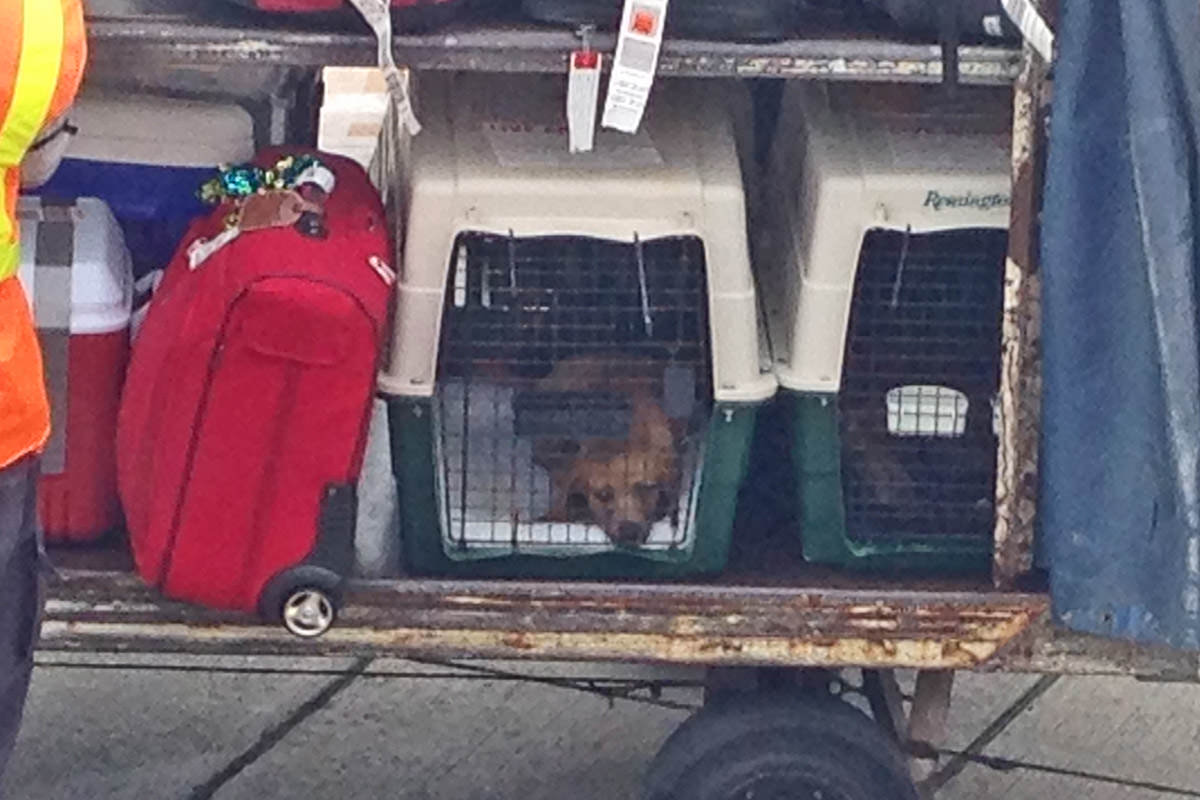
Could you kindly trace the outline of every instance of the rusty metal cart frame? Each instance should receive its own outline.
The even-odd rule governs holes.
[[[252,619],[166,601],[122,570],[64,568],[50,589],[42,638],[43,649],[207,653],[336,654],[628,661],[711,666],[716,683],[766,667],[821,671],[860,666],[875,678],[876,717],[903,716],[892,670],[921,670],[909,718],[908,739],[935,740],[949,701],[950,670],[1136,675],[1150,680],[1200,680],[1200,657],[1065,632],[1050,624],[1047,595],[1031,581],[1040,382],[1038,359],[1039,300],[1036,226],[1046,93],[1046,66],[1030,48],[960,47],[956,68],[962,83],[1014,85],[1013,202],[1005,285],[997,519],[992,580],[922,582],[916,588],[896,580],[857,578],[813,571],[792,582],[775,578],[766,587],[749,575],[735,574],[701,585],[403,579],[352,584],[336,626],[318,640],[302,640]],[[151,69],[174,65],[231,64],[303,67],[371,64],[376,50],[363,35],[243,26],[162,12],[121,19],[91,20],[92,59],[105,67]],[[665,45],[660,72],[684,76],[934,82],[942,80],[944,58],[939,46],[832,35],[763,45],[672,41]],[[566,32],[495,26],[395,39],[397,59],[416,70],[562,72],[576,39]],[[596,36],[597,47],[612,48],[612,37]]]

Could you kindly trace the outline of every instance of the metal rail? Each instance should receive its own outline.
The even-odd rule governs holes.
[[[353,653],[658,662],[721,665],[853,666],[975,669],[1045,613],[1045,599],[1037,595],[964,592],[865,591],[818,588],[767,588],[719,585],[616,585],[589,583],[405,580],[364,583],[353,588],[334,628],[318,639],[305,641],[247,615],[211,611],[163,600],[126,572],[64,572],[65,579],[51,588],[42,635],[43,648],[328,655]]]
[[[140,69],[191,64],[286,65],[312,67],[327,65],[363,66],[374,64],[375,46],[368,36],[353,25],[304,25],[226,10],[218,3],[188,3],[181,0],[143,0],[121,14],[94,12],[88,23],[92,59],[99,64]],[[941,49],[934,44],[902,42],[824,30],[794,40],[757,44],[671,39],[665,43],[659,69],[662,74],[680,76],[809,78],[874,81],[940,82],[943,68]],[[508,72],[565,72],[569,52],[579,46],[572,32],[504,22],[491,25],[453,28],[428,34],[396,36],[395,49],[397,61],[417,70],[458,70]],[[960,81],[972,84],[1010,84],[1019,75],[1020,50],[1005,47],[965,46],[959,49]],[[615,45],[612,35],[597,34],[593,43],[599,50],[611,52]]]
[[[1200,655],[1066,632],[1050,626],[1045,595],[961,590],[836,589],[823,586],[779,588],[721,585],[646,585],[542,582],[403,580],[368,582],[352,587],[335,628],[316,640],[303,640],[247,614],[213,611],[164,600],[128,572],[67,570],[50,588],[40,646],[45,650],[284,655],[390,655],[412,657],[616,661],[717,666],[858,667],[1133,675],[1154,680],[1200,682]]]
[[[1041,304],[1039,257],[1040,213],[1049,108],[1048,65],[1026,44],[1022,55],[1021,70],[1014,87],[1012,150],[1012,199],[1008,255],[1005,266],[999,405],[1001,425],[998,449],[993,571],[993,580],[998,588],[1013,588],[1032,570],[1037,509],[1038,454],[1042,389],[1040,348]]]

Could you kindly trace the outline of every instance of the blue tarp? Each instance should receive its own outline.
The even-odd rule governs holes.
[[[1200,177],[1196,145],[1200,131],[1200,4],[1193,0],[1063,0],[1051,122],[1042,239],[1044,390],[1040,535],[1050,570],[1054,615],[1070,629],[1200,650],[1200,293],[1197,233],[1200,229]]]

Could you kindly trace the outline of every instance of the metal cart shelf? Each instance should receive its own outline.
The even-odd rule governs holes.
[[[638,584],[507,581],[457,581],[418,579],[358,582],[351,586],[336,626],[317,640],[303,640],[245,614],[213,611],[165,600],[126,570],[67,567],[50,586],[41,646],[54,650],[319,655],[361,654],[639,662],[748,667],[861,667],[1136,675],[1151,680],[1200,681],[1200,657],[1064,632],[1049,625],[1047,596],[1039,592],[1000,592],[979,580],[923,581],[916,588],[901,580],[849,579],[814,570],[783,585],[765,586],[738,575],[710,584]]]
[[[316,66],[369,66],[375,63],[375,42],[351,24],[338,33],[286,24],[224,9],[217,3],[191,4],[177,0],[141,0],[137,13],[110,15],[98,13],[88,21],[92,58],[97,63],[143,68],[169,64],[224,64]],[[699,77],[758,77],[927,82],[941,81],[943,70],[942,50],[936,44],[866,37],[823,26],[798,39],[762,44],[667,39],[659,66],[660,74]],[[565,72],[569,52],[578,46],[578,39],[569,31],[541,28],[501,20],[491,24],[452,28],[428,34],[395,37],[396,60],[415,70],[460,70],[505,72]],[[1020,49],[992,46],[962,46],[959,50],[960,81],[972,84],[1011,84],[1020,72]],[[609,52],[614,48],[614,36],[600,33],[593,38],[594,47]]]

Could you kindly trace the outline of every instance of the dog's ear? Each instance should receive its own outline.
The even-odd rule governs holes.
[[[587,468],[582,461],[574,461],[567,472],[566,486],[570,492],[583,494],[586,496],[590,488],[590,480],[588,479]]]

